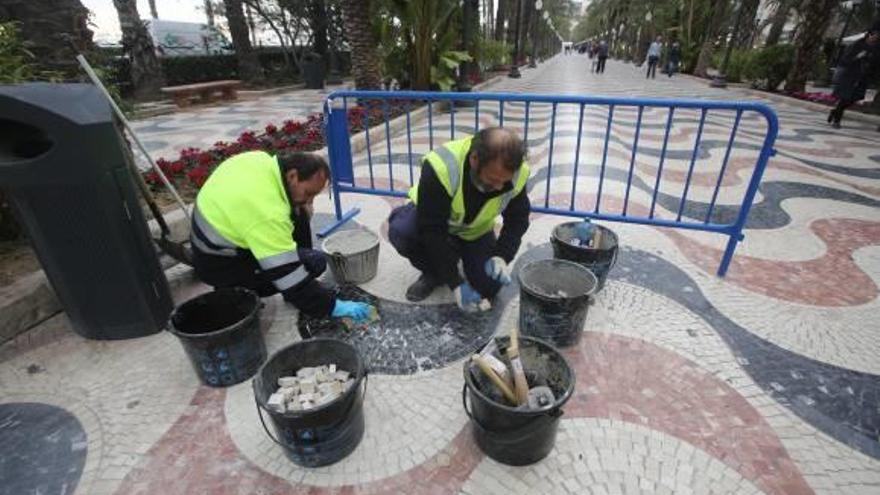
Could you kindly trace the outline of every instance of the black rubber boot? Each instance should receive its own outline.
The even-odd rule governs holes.
[[[411,302],[418,302],[427,298],[440,284],[431,277],[423,273],[412,285],[410,285],[406,292],[406,299]]]

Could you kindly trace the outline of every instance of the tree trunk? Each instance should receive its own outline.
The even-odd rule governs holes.
[[[508,18],[509,6],[510,0],[498,0],[498,8],[496,13],[494,35],[494,40],[504,42],[505,40],[505,28],[504,30],[505,23]]]
[[[253,50],[250,42],[248,28],[244,14],[241,0],[224,0],[225,10],[229,28],[237,58],[240,78],[249,84],[259,84],[264,80],[261,68],[256,54]]]
[[[307,6],[309,19],[309,26],[312,31],[314,40],[313,46],[314,50],[321,58],[326,67],[329,59],[328,53],[327,16],[326,4],[324,0],[310,0]]]
[[[750,48],[756,28],[756,20],[757,12],[760,0],[743,0],[740,7],[741,11],[741,18],[738,32],[734,33],[733,42],[735,48]]]
[[[360,90],[376,90],[381,88],[381,61],[377,51],[378,42],[370,22],[371,4],[370,0],[344,0],[342,3],[344,20],[351,49],[352,70],[355,80],[356,88]]]
[[[505,35],[508,44],[513,48],[515,44],[516,30],[517,21],[522,22],[519,13],[519,2],[525,1],[527,0],[506,0],[507,8],[506,12],[507,20],[507,27]]]
[[[804,19],[799,27],[795,42],[796,51],[794,63],[786,81],[784,88],[786,92],[797,92],[805,89],[807,79],[818,56],[823,40],[823,36],[833,16],[829,15],[837,5],[837,0],[805,0],[802,9]]]
[[[699,55],[694,74],[701,77],[708,77],[708,71],[712,57],[716,38],[725,18],[727,7],[727,0],[723,0],[714,3],[711,7],[711,16],[706,29],[706,33]]]
[[[524,60],[529,58],[530,50],[529,51],[531,36],[532,38],[531,27],[532,18],[535,10],[534,7],[534,2],[526,0],[522,0],[526,3],[523,7],[523,19],[520,34],[520,49],[521,55]]]
[[[29,0],[1,0],[0,5],[0,21],[14,21],[19,23],[19,36],[28,43],[28,48],[34,55],[36,61],[41,69],[60,72],[66,80],[80,77],[81,73],[75,59],[77,53],[89,54],[95,48],[92,38],[93,34],[88,27],[89,12],[79,0],[67,0],[50,2]]]
[[[154,19],[158,19],[158,14],[156,6],[156,0],[148,0],[149,9],[150,9],[151,18]]]
[[[145,26],[138,13],[136,0],[112,0],[117,11],[122,35],[122,43],[124,51],[129,57],[130,61],[131,80],[134,91],[134,96],[139,99],[151,98],[159,95],[159,90],[164,84],[160,62],[157,58],[152,40],[147,31]]]
[[[207,21],[207,25],[213,27],[214,25],[214,11],[213,7],[212,0],[204,0],[204,8],[206,16]]]
[[[768,46],[776,45],[779,41],[786,23],[788,19],[788,15],[792,6],[791,0],[780,0],[771,18],[772,20],[771,27],[766,40],[765,45]]]

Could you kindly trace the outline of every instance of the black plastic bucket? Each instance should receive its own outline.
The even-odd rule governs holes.
[[[618,248],[618,237],[613,231],[603,226],[597,224],[593,225],[602,232],[600,246],[581,246],[576,243],[572,244],[572,240],[576,240],[575,228],[582,221],[575,221],[557,225],[552,232],[551,242],[555,258],[576,262],[590,270],[596,277],[598,281],[597,293],[603,288],[609,272],[617,262]]]
[[[484,375],[478,372],[476,379],[471,370],[471,362],[467,361],[464,366],[465,383],[462,392],[463,406],[471,421],[474,438],[481,450],[492,459],[508,465],[519,466],[535,463],[546,457],[554,448],[559,419],[563,413],[562,408],[572,395],[575,383],[575,374],[561,353],[548,343],[530,337],[520,336],[520,357],[528,376],[542,376],[541,382],[529,379],[529,386],[546,385],[550,387],[556,399],[552,407],[536,411],[524,411],[507,405],[485,392],[490,385]],[[496,338],[501,353],[506,350],[510,338]]]
[[[318,467],[335,463],[353,452],[363,437],[365,426],[363,409],[367,372],[355,347],[341,340],[326,338],[314,338],[293,344],[278,351],[262,367],[253,381],[254,394],[261,423],[266,432],[273,441],[285,449],[286,454],[294,463],[306,467]],[[267,407],[268,398],[278,389],[278,377],[293,375],[299,368],[319,366],[332,363],[337,365],[337,369],[351,372],[355,383],[336,400],[310,410],[280,413]],[[263,418],[263,411],[269,414],[276,436],[270,432]]]
[[[590,303],[597,286],[596,277],[589,270],[578,264],[570,261],[553,259],[531,261],[519,270],[520,300],[519,322],[521,334],[545,340],[559,347],[566,347],[577,343],[580,339]]]
[[[196,373],[206,386],[223,387],[242,382],[252,377],[266,359],[266,347],[260,328],[259,311],[262,303],[255,292],[242,288],[221,288],[188,300],[174,309],[170,318],[169,330],[178,337],[191,362]]]

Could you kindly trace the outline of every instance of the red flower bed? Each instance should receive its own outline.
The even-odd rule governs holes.
[[[242,133],[236,141],[231,143],[218,141],[209,149],[188,148],[181,151],[179,157],[172,162],[161,157],[156,163],[166,176],[177,186],[189,186],[198,189],[203,185],[213,170],[224,160],[232,156],[245,151],[261,150],[273,154],[283,151],[315,151],[325,146],[323,114],[311,114],[305,121],[284,121],[280,128],[273,124],[267,124],[260,132],[250,131]],[[384,110],[382,105],[371,105],[369,109],[359,106],[349,107],[347,116],[350,133],[360,132],[367,126],[373,126],[384,122],[386,113],[389,119],[404,113],[408,107],[411,111],[417,105],[400,101],[390,103]],[[145,182],[157,188],[162,184],[157,172],[151,170],[144,173]]]
[[[830,105],[835,105],[838,99],[831,94],[820,92],[794,92],[789,95],[798,99]]]

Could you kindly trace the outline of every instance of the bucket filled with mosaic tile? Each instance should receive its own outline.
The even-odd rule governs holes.
[[[363,408],[367,372],[357,351],[353,346],[340,340],[327,338],[314,338],[293,344],[276,352],[262,367],[253,381],[254,396],[262,425],[271,439],[285,449],[287,455],[294,463],[306,467],[317,467],[335,463],[350,454],[362,440],[365,427]],[[264,419],[264,413],[269,416],[274,432],[270,431]]]

